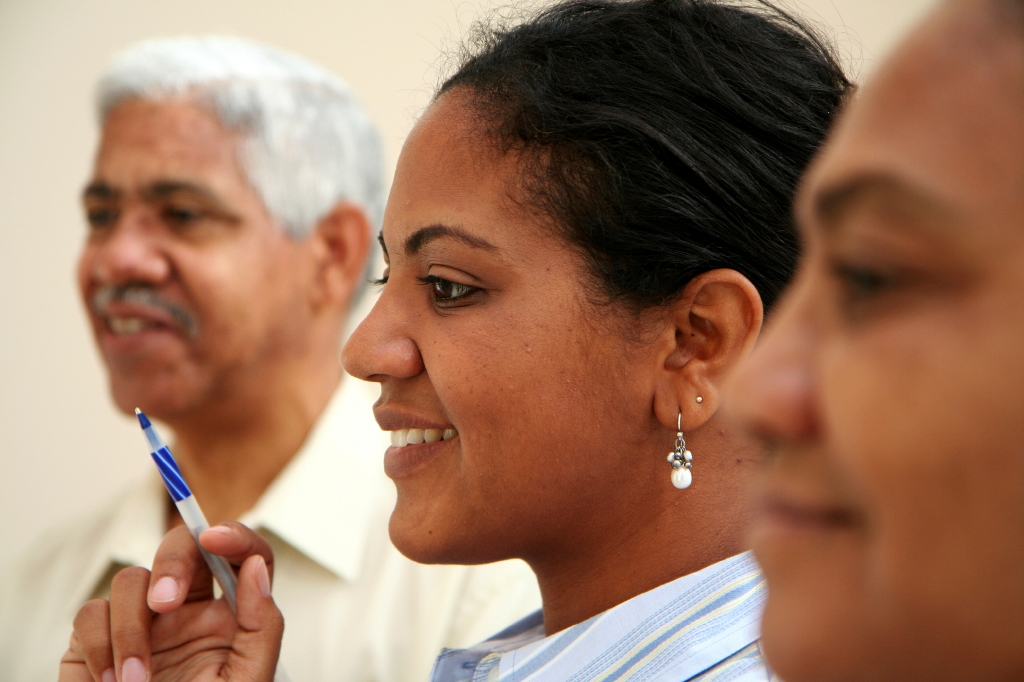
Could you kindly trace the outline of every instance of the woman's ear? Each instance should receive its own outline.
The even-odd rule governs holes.
[[[702,274],[691,280],[682,293],[666,312],[664,334],[663,377],[655,398],[656,416],[663,425],[674,430],[681,410],[683,431],[694,430],[708,421],[720,406],[720,391],[725,379],[734,367],[751,352],[761,330],[764,312],[760,296],[753,284],[739,272],[729,269],[717,269]]]
[[[368,217],[362,207],[350,201],[340,201],[317,224],[308,238],[314,261],[313,303],[315,307],[336,306],[346,307],[361,283],[370,246],[370,226]]]

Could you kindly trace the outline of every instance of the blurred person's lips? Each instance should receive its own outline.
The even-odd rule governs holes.
[[[178,320],[168,312],[159,308],[138,303],[121,301],[112,301],[94,313],[99,323],[98,341],[104,353],[112,355],[133,354],[156,349],[170,342],[178,343],[189,336],[188,332]]]
[[[107,330],[115,334],[132,333],[125,327],[138,327],[137,331],[141,331],[146,328],[159,328],[184,332],[185,331],[177,320],[169,313],[159,308],[131,302],[114,301],[109,303],[96,313],[107,325]],[[125,321],[137,321],[136,324],[127,325]]]
[[[385,472],[391,479],[396,480],[409,476],[428,465],[444,452],[456,446],[454,442],[458,437],[458,432],[452,425],[442,418],[423,414],[403,407],[386,405],[374,406],[375,417],[381,429],[391,433],[391,446],[386,449],[384,457]]]
[[[859,516],[853,508],[831,499],[829,495],[790,488],[777,482],[771,482],[755,491],[755,517],[752,529],[754,544],[782,543],[806,538],[810,536],[851,530],[859,524]]]

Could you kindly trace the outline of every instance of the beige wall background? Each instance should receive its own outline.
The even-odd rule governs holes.
[[[230,33],[261,40],[304,54],[341,74],[360,94],[382,131],[391,165],[415,117],[428,102],[443,46],[452,44],[483,11],[506,3],[475,0],[0,0],[0,562],[12,557],[49,525],[83,513],[148,471],[152,465],[135,421],[117,413],[109,403],[104,373],[94,349],[73,283],[73,267],[84,229],[77,198],[89,172],[96,132],[91,103],[92,84],[112,54],[140,39],[186,33]],[[802,0],[791,7],[832,30],[854,75],[868,75],[895,42],[936,0]]]

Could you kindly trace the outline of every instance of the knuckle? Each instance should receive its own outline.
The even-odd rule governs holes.
[[[73,622],[74,632],[71,639],[74,640],[75,636],[87,633],[91,629],[101,625],[105,629],[109,619],[109,602],[104,599],[93,599],[84,603],[77,613]]]
[[[120,570],[113,578],[111,591],[112,593],[137,587],[140,585],[148,585],[150,572],[147,569],[139,567],[131,567]]]

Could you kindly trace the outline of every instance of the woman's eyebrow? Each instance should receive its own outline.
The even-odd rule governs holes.
[[[498,247],[479,237],[470,234],[460,227],[437,224],[419,229],[407,238],[404,249],[407,256],[413,256],[430,242],[440,238],[447,237],[456,239],[472,247],[490,251],[497,251]]]
[[[895,176],[885,173],[865,173],[823,190],[819,192],[814,203],[814,209],[820,224],[824,227],[826,232],[839,228],[852,208],[863,201],[875,198],[884,198],[921,211],[940,216],[947,214],[950,210],[925,192]]]

